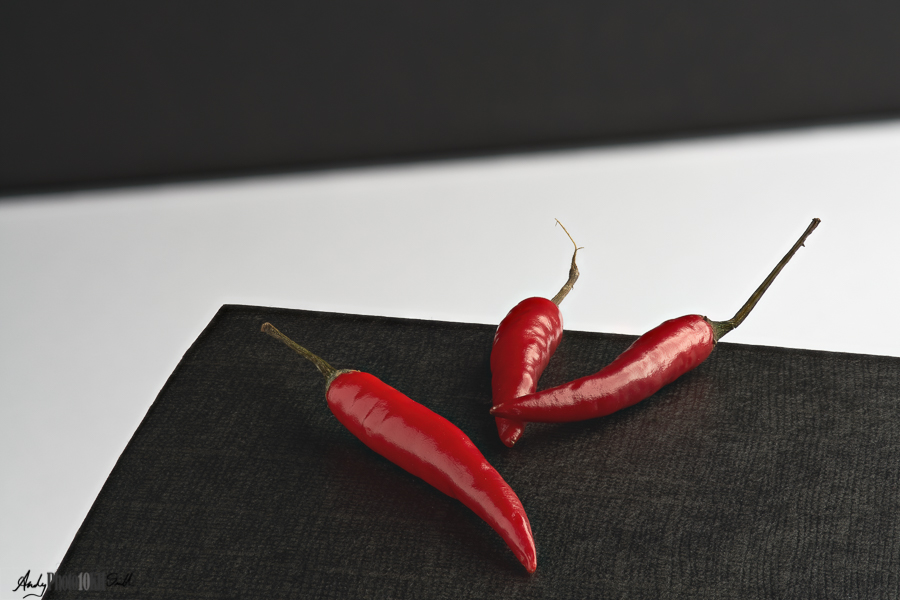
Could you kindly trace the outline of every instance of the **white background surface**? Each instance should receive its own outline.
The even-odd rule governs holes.
[[[566,329],[639,334],[669,318],[696,312],[717,320],[729,319],[816,216],[823,222],[744,324],[724,341],[900,357],[898,257],[900,253],[900,122],[879,123],[531,155],[344,170],[218,182],[59,194],[0,201],[0,476],[2,486],[0,567],[15,572],[54,570],[131,435],[181,357],[223,303],[231,303],[496,324],[516,302],[531,295],[552,296],[565,280],[573,246],[553,218],[560,218],[579,244],[580,281],[562,305]]]

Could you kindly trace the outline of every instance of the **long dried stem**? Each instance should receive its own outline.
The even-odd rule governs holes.
[[[804,243],[807,238],[820,223],[820,219],[814,218],[804,233],[747,301],[729,321],[709,321],[713,328],[714,336],[716,341],[732,330],[739,326],[753,309],[759,300],[780,272]]]

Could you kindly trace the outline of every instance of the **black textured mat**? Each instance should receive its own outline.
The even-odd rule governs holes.
[[[131,573],[130,585],[102,592],[50,591],[49,598],[601,598],[867,598],[896,598],[900,587],[900,359],[721,343],[702,366],[648,400],[605,419],[566,425],[530,425],[516,449],[502,447],[489,414],[491,326],[408,320],[226,305],[185,355],[122,454],[69,549],[59,573]],[[378,456],[342,428],[324,404],[324,380],[313,366],[258,330],[267,320],[339,368],[367,370],[459,425],[514,488],[528,511],[538,546],[538,573],[528,576],[496,533],[466,508]],[[633,337],[567,331],[541,382],[541,389],[593,371],[613,359]]]

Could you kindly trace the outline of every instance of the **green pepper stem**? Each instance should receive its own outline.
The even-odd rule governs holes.
[[[811,223],[803,234],[736,314],[729,321],[709,321],[713,329],[715,341],[717,341],[726,334],[740,325],[752,310],[765,292],[784,267],[804,243],[807,238],[820,223],[820,219],[814,218]]]
[[[551,300],[555,305],[559,306],[562,301],[573,288],[580,274],[576,262],[577,251],[583,248],[579,248],[570,234],[558,219],[555,221],[560,225],[575,247],[572,259],[567,282],[563,286],[560,290]]]
[[[270,323],[266,322],[261,326],[261,331],[281,341],[290,348],[313,363],[326,379],[329,384],[341,371],[334,368],[323,359],[296,343],[281,332]]]

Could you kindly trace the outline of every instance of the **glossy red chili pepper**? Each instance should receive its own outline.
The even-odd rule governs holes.
[[[819,223],[820,219],[814,219],[806,231],[734,317],[728,321],[714,322],[700,315],[689,315],[667,321],[643,335],[610,364],[596,373],[553,388],[518,398],[491,408],[491,414],[508,418],[539,422],[563,422],[583,420],[607,415],[643,400],[703,362],[710,354],[721,337],[740,325],[781,270],[797,251]]]
[[[535,392],[540,378],[561,340],[563,331],[563,320],[558,306],[572,288],[580,275],[575,260],[579,248],[572,239],[576,248],[572,258],[568,280],[552,300],[539,297],[528,298],[516,305],[501,322],[495,334],[491,355],[492,397],[495,406],[512,399]],[[512,447],[524,432],[525,422],[498,417],[496,423],[500,438],[506,446]]]
[[[465,434],[449,421],[368,373],[335,369],[322,359],[292,341],[270,324],[265,322],[261,330],[280,340],[297,352],[314,363],[327,380],[326,400],[331,411],[349,431],[374,451],[448,495],[461,501],[494,529],[504,540],[529,573],[536,570],[536,550],[529,521],[517,495]]]

